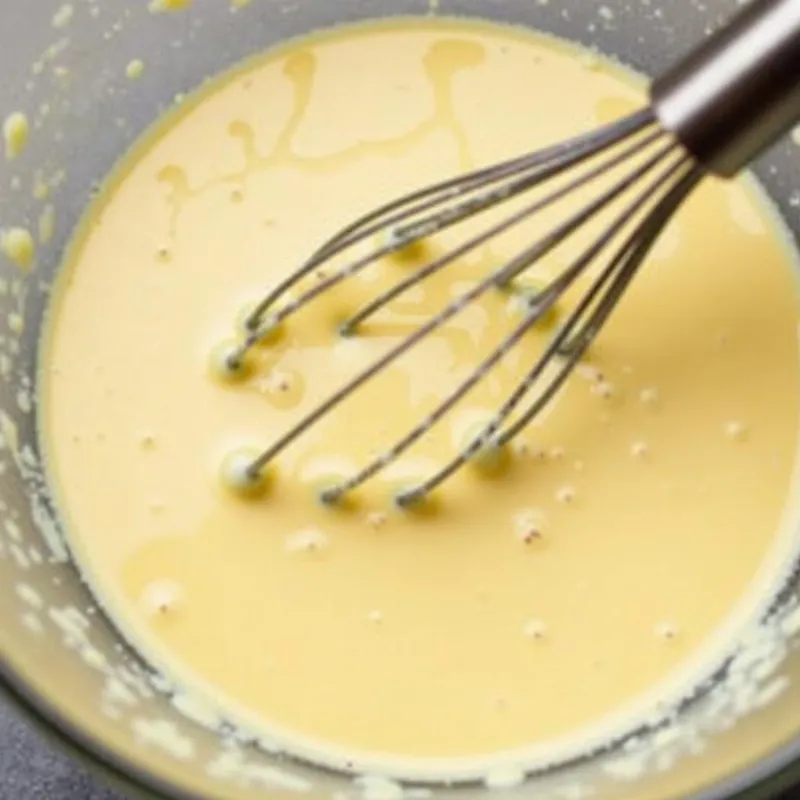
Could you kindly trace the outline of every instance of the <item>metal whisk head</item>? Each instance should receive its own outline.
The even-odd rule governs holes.
[[[397,459],[471,391],[586,273],[594,277],[588,289],[554,335],[538,361],[528,371],[491,420],[465,448],[421,484],[403,492],[395,499],[400,506],[414,505],[484,449],[504,447],[533,420],[558,391],[608,319],[665,225],[705,172],[692,157],[660,124],[651,110],[645,110],[622,121],[561,144],[422,189],[379,208],[346,227],[315,252],[310,259],[266,296],[245,321],[245,340],[226,357],[231,371],[241,367],[248,351],[270,337],[277,327],[322,295],[384,257],[516,199],[507,217],[495,222],[418,269],[367,303],[340,326],[342,336],[356,335],[363,323],[405,292],[509,230],[572,198],[572,209],[560,223],[458,297],[316,407],[246,467],[247,477],[255,481],[285,448],[377,374],[486,293],[503,288],[604,212],[610,215],[608,223],[572,263],[531,298],[522,319],[462,383],[403,438],[348,479],[323,491],[322,501],[333,504]],[[292,299],[285,299],[300,281],[325,266],[324,278]],[[365,255],[346,258],[357,246],[376,239],[385,243]],[[596,193],[575,209],[575,196],[594,189]]]
[[[246,321],[245,340],[225,354],[225,368],[232,373],[242,367],[248,351],[271,336],[276,327],[320,296],[385,256],[509,203],[508,217],[489,224],[369,302],[342,324],[342,335],[354,335],[365,321],[412,287],[517,226],[558,210],[560,202],[572,199],[573,207],[543,236],[531,242],[388,351],[312,411],[260,455],[237,466],[232,475],[243,487],[260,482],[265,467],[298,437],[376,375],[486,293],[507,285],[567,240],[578,241],[580,233],[594,235],[569,264],[531,299],[523,319],[449,396],[402,439],[347,480],[324,491],[322,500],[333,503],[380,471],[405,452],[477,385],[583,276],[590,284],[543,353],[479,434],[433,476],[396,497],[401,506],[411,505],[425,496],[486,447],[503,447],[533,420],[558,391],[616,307],[667,222],[706,173],[731,178],[800,121],[800,3],[796,0],[757,0],[744,6],[729,23],[652,84],[650,108],[588,135],[420,190],[371,212],[339,232],[261,302]],[[288,291],[324,264],[329,276],[291,300]],[[364,257],[360,247],[377,235],[385,243]],[[595,219],[602,221],[602,232],[592,234]]]

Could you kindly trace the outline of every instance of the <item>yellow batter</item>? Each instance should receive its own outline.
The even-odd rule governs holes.
[[[590,356],[551,409],[520,439],[507,470],[493,479],[469,468],[443,488],[430,515],[400,513],[386,503],[393,490],[429,475],[505,397],[553,332],[540,328],[422,444],[376,480],[348,508],[324,509],[313,500],[321,481],[345,475],[406,432],[495,345],[519,314],[508,294],[492,292],[281,455],[266,495],[246,502],[222,487],[218,471],[227,454],[241,447],[263,448],[361,367],[534,237],[536,224],[494,244],[397,301],[354,340],[337,338],[336,323],[443,246],[441,242],[379,265],[289,323],[283,337],[260,350],[247,382],[227,386],[210,375],[209,354],[235,331],[235,320],[343,223],[405,190],[565,138],[619,116],[645,102],[639,85],[598,60],[518,31],[463,22],[399,21],[330,33],[282,48],[219,83],[155,132],[126,162],[88,217],[57,290],[43,359],[44,437],[73,548],[100,597],[126,634],[181,685],[206,694],[231,717],[281,732],[321,758],[457,770],[509,749],[554,756],[559,746],[579,748],[614,719],[635,723],[634,708],[691,685],[691,677],[715,666],[736,627],[766,595],[758,570],[777,570],[791,543],[778,536],[796,454],[798,419],[798,301],[787,244],[759,195],[742,184],[705,184],[671,227]],[[538,268],[539,278],[557,272],[574,251],[567,249]]]

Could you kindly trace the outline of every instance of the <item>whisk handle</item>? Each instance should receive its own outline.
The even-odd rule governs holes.
[[[708,171],[726,177],[732,177],[800,121],[800,0],[753,0],[732,21],[653,84],[651,94],[653,107],[661,123],[670,130]]]

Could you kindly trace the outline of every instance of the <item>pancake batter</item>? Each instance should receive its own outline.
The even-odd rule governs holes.
[[[506,750],[548,760],[577,752],[616,725],[631,726],[656,702],[686,690],[723,658],[724,649],[767,594],[793,543],[779,534],[795,460],[799,402],[796,288],[788,246],[762,199],[743,183],[706,183],[680,214],[584,364],[546,414],[520,438],[500,475],[469,468],[444,486],[425,515],[392,510],[390,494],[429,475],[501,401],[537,356],[558,319],[535,330],[485,383],[423,442],[342,508],[322,508],[314,499],[320,485],[345,476],[402,435],[467,374],[520,314],[512,295],[492,293],[376,380],[282,455],[262,496],[243,500],[222,485],[220,466],[232,452],[263,449],[355,372],[536,235],[537,225],[518,230],[398,300],[352,340],[337,337],[336,323],[447,244],[437,240],[378,265],[297,317],[257,354],[244,381],[232,385],[214,378],[214,354],[235,332],[235,321],[339,227],[386,199],[463,170],[544,146],[625,114],[645,102],[638,83],[598,59],[522,32],[487,25],[425,20],[347,29],[287,45],[219,82],[159,127],[122,165],[88,216],[65,266],[43,352],[43,427],[52,476],[74,551],[101,600],[127,636],[176,682],[219,706],[226,717],[283,735],[293,748],[334,764],[391,765],[401,773],[455,774],[485,767]],[[576,251],[566,248],[538,267],[532,278],[555,274]]]

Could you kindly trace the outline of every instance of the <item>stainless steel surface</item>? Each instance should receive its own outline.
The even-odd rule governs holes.
[[[278,41],[329,25],[397,14],[428,14],[427,0],[258,0],[233,15],[226,0],[197,0],[190,12],[156,17],[148,13],[146,0],[73,0],[74,18],[66,29],[51,24],[64,0],[8,0],[0,5],[0,51],[3,55],[3,80],[0,84],[0,115],[22,108],[36,122],[30,147],[18,162],[0,161],[0,225],[35,224],[47,203],[56,208],[57,232],[52,242],[39,248],[36,270],[27,278],[5,261],[0,262],[0,276],[18,288],[0,296],[0,323],[5,343],[16,340],[7,324],[8,315],[24,312],[25,326],[8,370],[0,370],[0,405],[4,437],[14,424],[26,459],[12,459],[8,448],[1,449],[0,510],[0,685],[17,706],[99,770],[153,797],[204,800],[247,800],[297,797],[290,789],[241,784],[210,775],[206,767],[224,751],[220,737],[184,717],[161,692],[142,693],[133,707],[117,704],[118,715],[107,714],[109,699],[121,692],[106,673],[121,674],[134,686],[147,671],[96,606],[70,563],[62,561],[42,533],[41,521],[52,514],[46,502],[32,502],[42,484],[25,466],[39,455],[35,416],[17,403],[21,385],[35,378],[38,337],[49,279],[57,268],[67,240],[94,188],[118,157],[173,99],[175,94],[200,85],[205,78]],[[713,800],[747,792],[762,797],[775,793],[800,772],[800,636],[774,675],[788,680],[782,696],[724,729],[704,731],[703,720],[715,698],[712,690],[685,708],[682,718],[703,730],[703,747],[678,756],[672,765],[620,782],[604,769],[615,754],[604,753],[533,778],[525,788],[498,792],[504,798],[568,800],[589,786],[597,800]],[[598,48],[651,75],[657,75],[738,9],[737,0],[548,0],[441,0],[438,12],[524,24]],[[800,233],[800,150],[785,141],[760,162],[758,172],[793,231]],[[144,743],[131,722],[160,720],[193,742],[195,758],[188,760]],[[312,782],[303,798],[329,800],[336,791],[355,796],[351,779],[304,765],[289,765],[293,774]],[[55,621],[65,608],[82,612],[92,623],[84,635],[91,649],[81,646]],[[38,169],[51,176],[66,170],[46,201],[31,194]],[[253,746],[247,753],[253,770],[287,767],[282,760]],[[486,793],[475,785],[436,790],[433,796],[473,800]],[[125,78],[125,66],[134,58],[144,59],[145,71],[136,83]],[[0,784],[1,800],[30,799]],[[785,590],[779,605],[797,601],[797,585]],[[30,592],[19,592],[20,584],[35,592],[42,607],[30,605]]]
[[[795,0],[752,0],[731,25],[722,29],[654,84],[652,92],[654,108],[665,127],[673,132],[696,158],[711,171],[723,176],[732,176],[758,156],[779,137],[785,134],[800,118],[800,4]]]

